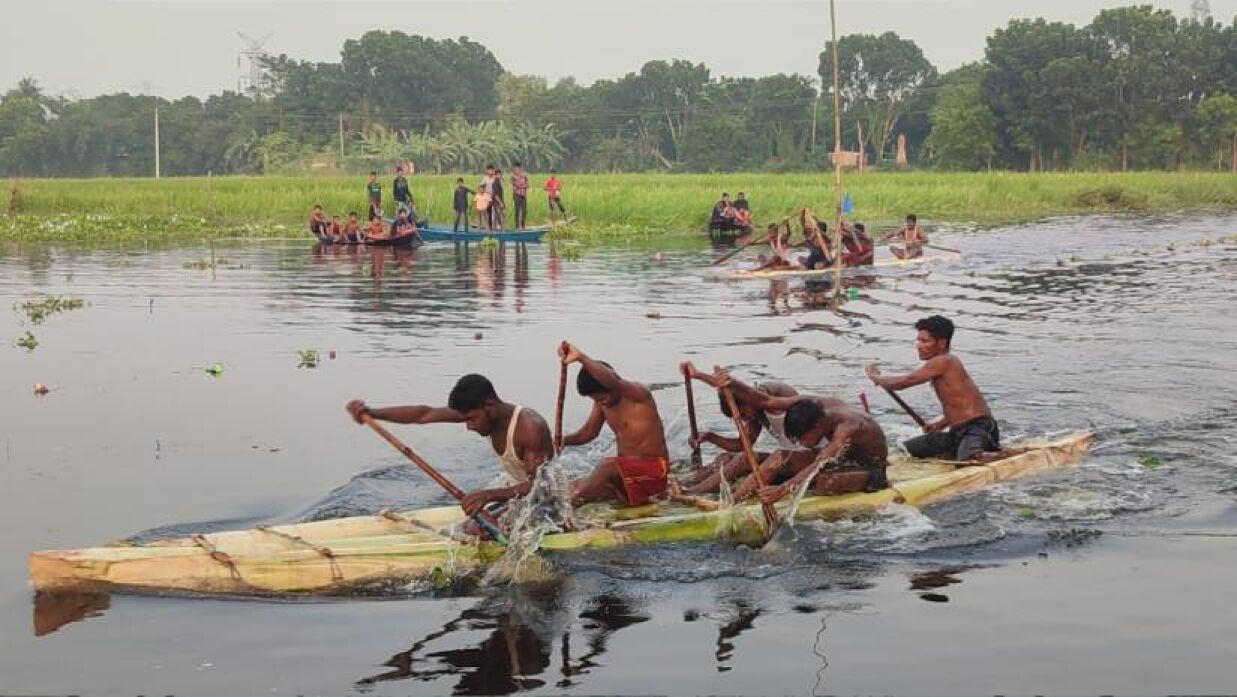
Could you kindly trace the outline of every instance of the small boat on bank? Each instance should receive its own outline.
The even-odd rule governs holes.
[[[492,239],[501,242],[526,243],[540,243],[542,239],[552,228],[547,225],[527,228],[520,230],[497,230],[471,229],[467,231],[456,231],[450,228],[430,226],[422,227],[420,231],[421,237],[427,242],[439,242],[444,241],[457,242],[478,242],[488,239]]]
[[[231,595],[339,595],[430,578],[452,578],[478,571],[499,558],[504,550],[495,543],[456,539],[452,529],[466,519],[459,506],[452,506],[214,533],[143,543],[121,543],[79,550],[33,552],[29,558],[30,580],[36,590],[50,592],[126,590]],[[795,520],[830,519],[864,515],[893,504],[921,507],[1003,482],[1064,468],[1079,461],[1093,443],[1094,434],[1083,431],[1049,441],[1020,443],[1023,452],[987,465],[896,458],[887,471],[892,486],[877,492],[803,498]],[[591,504],[576,513],[585,526],[580,531],[545,535],[540,549],[553,555],[577,550],[720,539],[755,541],[763,536],[765,524],[761,506],[754,504],[707,512],[683,503],[662,502],[631,508]],[[777,506],[784,516],[788,502]]]

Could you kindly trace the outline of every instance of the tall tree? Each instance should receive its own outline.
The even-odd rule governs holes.
[[[906,105],[917,89],[936,74],[936,70],[913,41],[901,38],[895,32],[887,32],[879,36],[854,34],[842,37],[838,42],[840,77],[840,90],[843,114],[854,121],[863,134],[860,145],[863,150],[867,140],[874,138],[877,161],[885,156]],[[818,71],[824,85],[832,85],[832,41],[820,55]]]

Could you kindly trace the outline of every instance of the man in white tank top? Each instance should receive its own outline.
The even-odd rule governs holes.
[[[733,395],[740,412],[740,418],[754,447],[763,430],[767,429],[777,445],[773,453],[755,452],[762,471],[778,475],[786,465],[798,470],[803,464],[811,462],[814,456],[812,451],[801,446],[786,436],[784,429],[785,413],[764,413],[757,397],[764,394],[780,397],[793,397],[799,394],[793,387],[779,382],[762,382],[753,387],[731,378]],[[743,452],[741,441],[738,436],[727,437],[708,431],[699,434],[698,441],[690,444],[695,447],[700,443],[710,443],[725,451],[710,464],[692,473],[683,483],[690,494],[718,493],[722,475],[730,482],[750,474],[750,467]],[[717,389],[717,377],[700,371],[690,362],[685,362],[680,366],[684,373]],[[728,418],[732,418],[727,402],[719,391],[718,395],[721,410]]]
[[[538,467],[553,458],[553,442],[547,422],[535,410],[502,401],[489,380],[482,375],[470,374],[460,378],[449,395],[447,407],[413,406],[370,408],[362,400],[353,400],[345,407],[357,422],[361,423],[361,415],[367,414],[378,420],[404,424],[462,423],[470,430],[488,439],[502,469],[514,483],[510,486],[472,491],[460,503],[467,514],[472,515],[489,503],[500,502],[525,495],[530,491]]]

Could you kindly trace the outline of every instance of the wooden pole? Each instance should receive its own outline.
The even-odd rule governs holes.
[[[841,160],[841,111],[839,54],[836,15],[836,0],[830,0],[830,15],[832,42],[834,122],[834,144],[835,225],[833,233],[834,247],[834,272],[833,295],[836,303],[841,294],[842,288],[841,222],[843,198]],[[862,163],[863,153],[861,149],[859,156]]]
[[[159,123],[159,111],[156,105],[154,112],[154,174],[156,179],[161,179],[161,153]]]
[[[369,413],[362,413],[361,418],[363,422],[415,464],[420,469],[457,500],[463,500],[465,493],[442,475],[426,461],[381,425]],[[495,519],[484,511],[479,511],[473,518],[477,523],[495,542],[505,545],[506,540]]]
[[[685,368],[683,372],[689,422],[690,434],[693,442],[692,449],[697,456],[700,452],[700,447],[696,440],[699,436],[699,432],[694,401],[693,389],[691,376]]]
[[[927,422],[908,404],[894,391],[886,387],[884,390],[921,428],[927,428]]]
[[[764,488],[765,483],[759,468],[759,464],[756,460],[751,441],[743,423],[741,415],[731,389],[728,387],[723,389],[723,394],[729,407],[734,424],[738,432],[741,443],[752,474],[759,488]],[[778,515],[772,504],[764,503],[762,506],[767,524],[771,530],[775,530],[778,520]]]
[[[554,445],[557,453],[561,453],[563,446],[563,418],[568,367],[566,364],[560,364],[560,378],[558,386],[555,420]]]

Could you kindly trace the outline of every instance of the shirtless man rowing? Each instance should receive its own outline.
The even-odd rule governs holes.
[[[815,453],[791,440],[786,434],[784,426],[785,414],[766,412],[761,407],[765,396],[795,397],[799,394],[794,388],[784,383],[768,381],[750,386],[732,377],[731,389],[739,410],[739,419],[752,444],[766,428],[777,444],[777,449],[770,454],[756,453],[757,460],[772,470],[780,471],[783,466],[798,468],[811,461]],[[724,450],[709,466],[700,468],[686,479],[687,491],[692,494],[718,493],[722,477],[731,483],[750,473],[750,466],[743,451],[740,437],[726,437],[707,431],[700,434],[691,444],[694,449],[706,441]],[[717,376],[701,372],[691,362],[684,362],[680,369],[692,378],[717,388]],[[724,395],[718,389],[719,402],[722,413],[729,418],[734,418]]]
[[[901,243],[890,246],[890,251],[899,259],[911,259],[923,256],[923,248],[929,241],[927,235],[918,224],[916,214],[911,214],[906,217],[905,225],[899,229],[886,234],[882,239],[883,242],[890,242]]]
[[[377,420],[404,424],[463,423],[470,430],[488,439],[502,469],[515,484],[506,487],[477,490],[466,495],[460,504],[470,517],[488,504],[525,496],[531,489],[538,468],[553,457],[553,443],[547,423],[535,410],[505,402],[498,397],[491,382],[483,376],[471,373],[460,378],[450,392],[447,407],[413,406],[370,408],[362,400],[352,400],[345,407],[358,423],[363,423],[362,416],[366,414]]]
[[[939,457],[964,462],[991,462],[1010,455],[1000,447],[999,428],[984,397],[975,384],[960,359],[950,352],[954,326],[950,319],[937,315],[917,321],[915,325],[917,332],[916,348],[920,359],[926,361],[917,371],[901,376],[882,376],[875,363],[867,367],[866,374],[877,386],[894,391],[900,391],[930,381],[944,411],[944,417],[924,426],[925,434],[903,443],[909,454],[917,458]]]
[[[578,394],[593,400],[593,409],[583,426],[576,432],[564,437],[563,446],[587,445],[599,436],[603,425],[608,425],[616,436],[617,454],[604,459],[591,474],[572,483],[572,498],[575,505],[595,501],[614,500],[633,506],[643,505],[665,493],[668,481],[669,459],[662,422],[652,395],[645,385],[622,378],[608,363],[593,359],[565,340],[557,351],[564,365],[580,363],[577,385]]]

